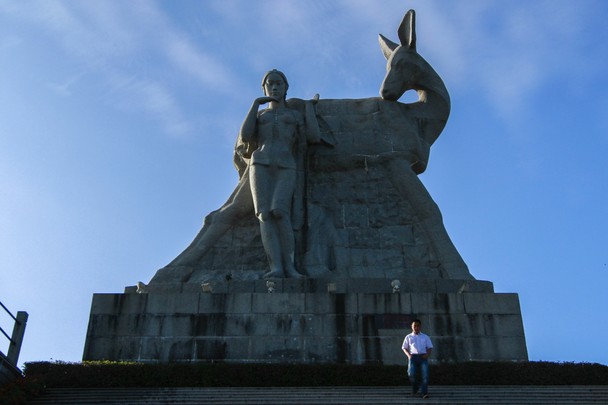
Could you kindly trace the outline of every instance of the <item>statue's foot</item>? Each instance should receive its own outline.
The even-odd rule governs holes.
[[[298,272],[297,271],[294,267],[288,267],[286,270],[286,274],[288,278],[303,279],[305,276]]]
[[[282,271],[276,270],[271,270],[263,275],[263,278],[284,278],[284,275]]]

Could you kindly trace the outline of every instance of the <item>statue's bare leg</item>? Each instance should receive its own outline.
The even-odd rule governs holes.
[[[281,246],[281,257],[286,277],[295,278],[303,278],[303,275],[298,272],[295,267],[294,255],[295,249],[295,237],[291,221],[288,215],[283,214],[279,211],[273,211],[273,218],[276,222],[280,237],[279,238]]]
[[[393,159],[388,163],[389,177],[397,190],[411,205],[418,219],[419,223],[438,259],[441,270],[445,277],[452,279],[472,279],[467,266],[452,242],[445,228],[440,210],[418,177],[410,167],[410,163],[402,159]]]
[[[259,213],[258,217],[260,224],[261,239],[269,262],[270,271],[264,274],[264,278],[272,278],[274,277],[281,278],[285,277],[281,249],[281,243],[276,222],[269,213]]]

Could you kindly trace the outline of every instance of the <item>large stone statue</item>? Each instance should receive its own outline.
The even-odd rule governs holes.
[[[472,279],[466,265],[447,234],[439,209],[418,177],[427,167],[431,146],[445,127],[450,111],[449,95],[441,78],[416,50],[415,14],[409,10],[398,30],[400,45],[380,36],[381,49],[387,60],[387,73],[380,89],[380,97],[352,100],[317,100],[285,99],[288,83],[284,74],[276,70],[268,72],[261,83],[266,95],[255,100],[242,125],[235,149],[235,163],[241,179],[225,205],[207,216],[204,226],[194,240],[176,259],[157,272],[150,283],[199,283],[212,280],[251,280],[263,277],[364,278],[419,278]],[[396,101],[408,90],[416,90],[420,96],[417,102],[406,104]],[[266,103],[268,108],[258,111]]]
[[[271,69],[261,81],[265,96],[255,99],[243,122],[235,147],[234,160],[239,176],[237,187],[222,207],[206,216],[202,229],[187,248],[145,284],[127,287],[124,294],[94,294],[83,359],[148,362],[189,362],[402,364],[403,331],[416,319],[422,319],[436,346],[431,361],[526,361],[528,356],[517,294],[494,293],[491,281],[475,280],[445,231],[441,213],[418,177],[427,167],[431,147],[446,125],[450,110],[450,100],[442,79],[417,52],[413,10],[408,11],[399,28],[399,45],[380,35],[380,45],[388,62],[379,97],[360,99],[286,99],[288,84],[285,74]],[[408,90],[417,90],[420,99],[410,104],[396,101]]]

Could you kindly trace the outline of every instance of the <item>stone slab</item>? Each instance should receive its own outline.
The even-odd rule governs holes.
[[[289,293],[247,292],[227,294],[202,293],[94,294],[83,360],[100,360],[158,362],[187,361],[191,362],[210,361],[251,362],[339,363],[362,364],[368,363],[403,364],[404,360],[400,347],[413,318],[422,319],[424,332],[430,335],[436,347],[432,362],[469,361],[527,361],[527,352],[519,302],[517,294],[475,293],[338,293],[325,291],[317,293]]]

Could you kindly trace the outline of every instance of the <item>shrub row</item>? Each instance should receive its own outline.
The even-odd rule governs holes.
[[[185,363],[151,364],[116,362],[89,362],[77,363],[55,362],[34,362],[25,364],[26,380],[48,387],[224,387],[236,386],[257,387],[313,386],[399,386],[408,384],[405,366],[354,365],[328,365],[251,364],[207,363],[189,364]],[[431,365],[431,384],[438,385],[608,385],[608,366],[592,363],[512,362],[472,362],[464,363]]]

